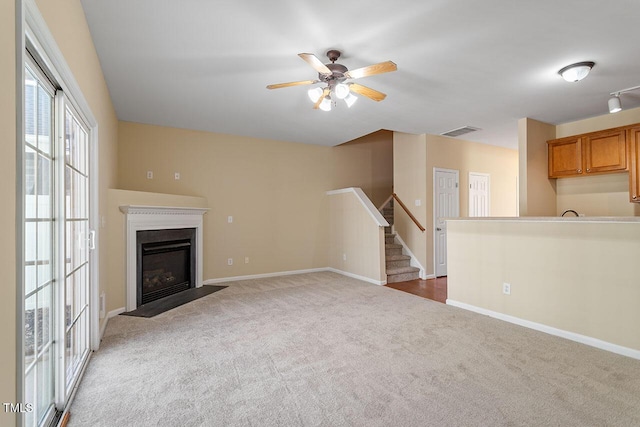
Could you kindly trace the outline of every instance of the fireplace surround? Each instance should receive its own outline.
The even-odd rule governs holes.
[[[195,253],[191,287],[201,287],[203,283],[203,269],[202,265],[203,253],[203,216],[209,208],[172,207],[129,205],[119,206],[126,218],[126,248],[125,252],[126,262],[126,311],[133,311],[141,304],[138,300],[138,241],[137,236],[139,231],[161,230],[194,229],[195,238],[190,250]]]

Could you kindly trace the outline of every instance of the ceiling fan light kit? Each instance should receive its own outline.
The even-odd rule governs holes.
[[[327,56],[331,62],[325,65],[315,55],[308,53],[302,53],[298,55],[318,72],[318,80],[308,80],[268,85],[266,89],[275,89],[294,86],[322,83],[326,84],[325,88],[318,87],[311,89],[307,92],[310,99],[314,104],[313,108],[329,112],[335,103],[334,99],[343,99],[349,109],[355,103],[358,98],[354,93],[367,97],[378,102],[383,100],[387,95],[368,87],[346,81],[350,79],[355,79],[390,72],[398,70],[396,64],[392,60],[349,71],[347,67],[336,62],[341,55],[340,51],[332,49],[327,52]]]

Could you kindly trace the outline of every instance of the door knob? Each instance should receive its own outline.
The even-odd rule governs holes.
[[[438,228],[435,229],[438,231],[442,231],[442,229],[438,227]]]

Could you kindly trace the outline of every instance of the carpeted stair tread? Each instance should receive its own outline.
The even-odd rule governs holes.
[[[399,244],[392,243],[388,243],[385,245],[387,249],[401,249],[403,245]]]
[[[414,267],[408,266],[410,267],[404,267],[389,269],[387,271],[387,276],[391,275],[409,273],[419,272],[420,268]]]
[[[407,255],[388,255],[386,258],[387,261],[391,261],[410,260],[411,258],[411,257]]]

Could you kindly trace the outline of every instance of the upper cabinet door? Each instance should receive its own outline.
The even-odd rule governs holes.
[[[582,137],[568,137],[555,140],[548,141],[548,172],[549,178],[556,178],[561,177],[574,176],[582,174]]]
[[[620,172],[628,170],[626,129],[613,129],[611,130],[585,135],[583,138],[584,150],[584,172],[588,174],[597,173],[618,171]]]

